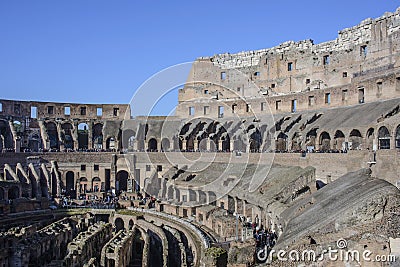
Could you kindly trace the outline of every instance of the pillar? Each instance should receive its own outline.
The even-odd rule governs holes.
[[[196,138],[194,141],[194,151],[198,151],[198,141]]]
[[[61,124],[60,122],[56,122],[57,131],[58,143],[59,143],[60,151],[64,150],[64,143],[62,141],[62,135],[61,137],[62,129]]]
[[[182,141],[182,150],[187,150],[187,141],[188,140],[184,139]]]

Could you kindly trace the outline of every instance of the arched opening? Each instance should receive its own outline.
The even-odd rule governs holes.
[[[135,138],[136,134],[135,131],[134,131],[130,129],[127,129],[122,132],[122,147],[120,147],[124,150],[133,151],[134,149]]]
[[[363,142],[362,136],[360,131],[356,129],[353,129],[350,134],[349,139],[350,143],[351,141],[351,146],[353,150],[363,149],[362,148],[362,140]]]
[[[92,191],[95,192],[100,192],[101,190],[101,181],[99,177],[94,177],[92,180]]]
[[[118,195],[123,191],[125,191],[125,193],[128,189],[128,178],[129,176],[127,171],[121,170],[123,171],[119,171],[116,176],[115,187],[117,195]]]
[[[168,138],[163,138],[161,144],[161,149],[163,152],[171,150],[170,149],[170,142]]]
[[[72,198],[76,198],[75,185],[74,173],[72,171],[68,171],[66,174],[66,195],[71,197]]]
[[[51,149],[59,149],[58,133],[56,124],[53,122],[50,122],[46,123],[46,129],[48,137],[49,144]]]
[[[82,150],[84,150],[88,149],[88,140],[89,128],[87,124],[85,123],[80,123],[78,126],[78,148]]]
[[[319,141],[320,146],[319,150],[325,152],[330,150],[331,148],[330,144],[331,140],[330,135],[326,132],[322,132],[320,135],[320,143]]]
[[[61,125],[62,131],[62,140],[64,144],[64,148],[67,149],[74,149],[73,132],[73,128],[72,124],[68,123],[65,123]]]
[[[390,133],[388,129],[384,126],[383,126],[379,128],[378,133],[378,141],[379,149],[390,149]]]
[[[129,221],[129,230],[133,230],[132,229],[134,225],[134,223],[132,219],[130,220]]]
[[[306,135],[306,142],[307,150],[311,151],[315,149],[317,133],[317,129],[311,129]]]
[[[230,140],[229,135],[225,134],[227,135],[225,135],[221,138],[222,142],[222,151],[225,152],[230,152]]]
[[[366,145],[368,150],[373,150],[374,148],[374,143],[375,137],[374,128],[370,128],[367,130],[366,137]]]
[[[235,151],[244,152],[246,151],[246,146],[244,142],[238,137],[236,137],[238,138],[234,140],[234,149]]]
[[[207,149],[207,139],[205,138],[198,137],[198,147],[199,151],[206,151]]]
[[[21,148],[25,148],[23,144],[22,142],[21,144],[21,138],[23,137],[23,133],[24,129],[22,128],[24,128],[21,122],[17,120],[16,119],[13,123],[13,127],[16,133],[17,137],[15,143],[16,141],[18,145],[19,144],[16,148],[20,150],[16,151],[16,152],[20,152],[21,150]]]
[[[89,185],[89,183],[86,177],[81,177],[79,180],[79,190],[80,194],[86,194],[86,193],[89,188],[88,183]]]
[[[0,120],[0,151],[9,149],[13,149],[13,139],[10,127],[8,122],[4,120]]]
[[[293,152],[298,152],[302,150],[301,146],[302,144],[301,136],[299,132],[295,132],[295,133],[292,138],[292,142],[291,149]]]
[[[194,151],[194,147],[195,137],[194,135],[189,135],[191,136],[187,137],[186,147],[186,151],[189,152],[190,152]]]
[[[13,186],[8,189],[8,199],[12,200],[15,199],[19,198],[20,191],[18,187],[17,186]]]
[[[97,149],[99,150],[103,149],[103,135],[102,131],[103,129],[103,125],[100,123],[98,123],[94,125],[93,130],[92,137],[93,149]]]
[[[260,152],[260,148],[262,143],[262,137],[260,132],[256,127],[250,135],[250,141],[249,139],[250,145],[250,152],[255,152],[253,153]]]
[[[114,137],[109,137],[108,139],[107,137],[106,144],[106,149],[109,150],[114,150],[116,146],[116,142],[115,144],[116,141]]]
[[[345,136],[343,132],[339,130],[338,129],[335,133],[334,137],[334,141],[333,148],[335,150],[346,150],[345,145],[344,147],[345,141]]]
[[[398,127],[397,125],[395,136],[395,146],[396,148],[400,148],[400,124]]]
[[[287,135],[282,132],[281,131],[277,137],[276,142],[276,151],[283,152],[287,150]]]
[[[22,135],[20,134],[23,133],[23,126],[21,122],[17,120],[15,120],[14,122],[13,120],[13,125],[14,129],[16,132],[18,136]]]
[[[57,196],[57,185],[58,187],[57,180],[57,176],[54,170],[51,173],[51,193],[53,197]]]
[[[157,152],[157,140],[155,138],[151,138],[148,142],[148,152]]]
[[[116,218],[115,221],[115,228],[116,232],[117,232],[124,229],[125,227],[124,228],[124,223],[123,219],[119,218]]]
[[[32,133],[28,138],[28,147],[30,151],[34,152],[38,152],[41,147],[41,141],[40,136],[36,133]]]
[[[142,266],[143,256],[144,247],[145,243],[144,241],[144,237],[142,237],[141,233],[137,228],[134,233],[134,237],[132,245],[133,245],[133,253],[131,263],[132,261],[132,266]]]

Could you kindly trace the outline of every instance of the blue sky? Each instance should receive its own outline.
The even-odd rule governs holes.
[[[11,99],[68,102],[101,103],[129,103],[136,89],[151,76],[165,68],[181,63],[191,61],[200,56],[205,56],[226,52],[230,53],[271,47],[288,40],[312,39],[318,43],[336,38],[338,30],[356,25],[362,20],[369,17],[375,18],[387,11],[394,12],[399,5],[398,1],[357,0],[349,1],[257,1],[134,1],[72,0],[68,1],[40,0],[0,0],[0,98]],[[171,94],[170,98],[157,108],[156,113],[168,113],[176,95]]]

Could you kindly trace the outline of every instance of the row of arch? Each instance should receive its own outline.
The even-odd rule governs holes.
[[[80,177],[77,179],[75,179],[75,174],[72,170],[65,173],[65,181],[66,181],[65,185],[66,195],[72,197],[76,197],[76,194],[81,194],[103,192],[110,190],[111,186],[109,177],[106,177],[103,181],[97,176],[90,179],[86,177]],[[114,187],[117,194],[128,191],[128,187],[129,173],[124,170],[117,171]]]
[[[21,197],[21,193],[22,193],[19,187],[15,185],[14,186],[6,187],[0,187],[0,200],[13,200]]]
[[[323,151],[337,150],[339,151],[343,150],[378,149],[388,149],[393,148],[390,141],[394,135],[394,148],[400,148],[400,124],[392,135],[386,126],[379,127],[377,131],[373,128],[369,128],[365,134],[362,134],[360,130],[356,129],[352,129],[347,135],[341,130],[337,130],[333,132],[323,131],[318,134],[318,128],[315,128],[306,133],[305,139],[300,132],[295,132],[290,140],[287,134],[282,132],[278,133],[275,142],[275,150],[282,151],[295,151],[304,150],[308,148]],[[169,138],[163,138],[160,143],[155,137],[149,139],[145,150],[149,152],[166,151],[208,151],[219,151],[228,152],[232,150],[241,151],[246,151],[246,143],[240,139],[231,140],[227,134],[220,139],[213,139],[197,137],[196,139],[192,136],[186,139],[182,138],[174,137],[172,141],[172,147]],[[260,131],[256,131],[256,136],[251,137],[248,146],[249,152],[259,152],[262,145],[263,145]],[[133,149],[135,140],[131,137],[129,147]],[[142,145],[140,151],[146,147]]]
[[[305,137],[305,143],[302,137],[297,131],[290,140],[286,134],[282,133],[279,134],[276,140],[276,150],[283,151],[291,150],[292,151],[296,151],[309,148],[312,149],[316,149],[320,151],[341,150],[358,150],[365,149],[369,150],[378,149],[391,149],[394,143],[394,148],[400,148],[400,124],[396,129],[392,135],[386,126],[379,127],[377,131],[373,128],[369,128],[365,134],[362,134],[360,130],[356,129],[351,130],[347,139],[345,134],[340,130],[336,130],[333,134],[323,130],[318,136],[317,129],[313,129],[308,132]],[[395,141],[392,144],[391,140]]]
[[[45,126],[50,148],[55,149],[60,149],[60,144],[66,149],[116,149],[116,138],[113,136],[108,136],[105,143],[105,147],[104,148],[103,135],[103,123],[98,123],[94,124],[91,131],[88,124],[83,122],[78,124],[76,130],[73,125],[74,124],[68,122],[61,124],[60,131],[59,131],[55,122],[47,122]]]

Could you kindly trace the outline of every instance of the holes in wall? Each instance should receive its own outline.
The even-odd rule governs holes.
[[[51,115],[54,114],[54,106],[48,106],[47,109],[47,113]]]
[[[223,106],[219,106],[218,109],[218,118],[223,118],[224,114],[224,107]]]
[[[272,90],[273,89],[276,87],[275,83],[272,83],[271,86]]]
[[[378,99],[380,97],[382,93],[382,89],[383,83],[382,81],[378,81],[377,84],[377,95]]]
[[[306,84],[310,84],[311,80],[310,82],[310,79],[306,79]]]
[[[86,107],[81,107],[80,110],[80,115],[86,115]]]
[[[246,104],[246,112],[250,112],[251,108],[251,105],[250,104]]]
[[[0,112],[3,112],[3,106],[1,102],[0,105]]]
[[[293,99],[291,102],[291,112],[294,113],[297,111],[297,99]]]
[[[119,116],[119,108],[113,108],[113,116]]]
[[[315,97],[313,96],[309,96],[308,101],[308,105],[310,106],[314,106],[315,104]]]
[[[344,78],[348,77],[348,73],[347,72],[343,72],[342,75],[343,79]]]
[[[226,78],[226,72],[221,72],[220,76],[221,80],[225,80]]]
[[[325,93],[325,104],[330,104],[331,102],[331,94],[329,93]]]
[[[359,88],[358,91],[358,102],[360,103],[364,103],[365,101],[365,93],[364,88]]]
[[[258,71],[254,73],[255,78],[256,77],[260,76],[260,71],[259,73]]]
[[[347,101],[348,99],[348,90],[346,89],[344,90],[342,90],[342,101]]]
[[[97,107],[96,110],[96,115],[99,117],[101,117],[103,113],[103,111],[101,107]]]
[[[293,69],[293,62],[289,62],[287,66],[288,71],[292,71]]]
[[[323,65],[329,65],[330,63],[330,56],[329,55],[325,55],[323,58]]]
[[[35,106],[31,106],[31,117],[32,119],[36,119],[37,117],[37,107]]]
[[[261,102],[261,111],[265,111],[266,109],[266,102]]]
[[[71,112],[70,108],[71,107],[68,106],[64,107],[64,115],[69,116],[70,116]]]
[[[360,46],[360,54],[362,57],[366,57],[368,53],[368,49],[367,45],[364,45]]]
[[[189,107],[188,111],[189,109],[189,116],[194,116],[195,112],[195,108],[193,107]]]
[[[236,113],[237,108],[237,104],[233,104],[231,107],[232,113]]]
[[[209,91],[208,90],[204,90],[204,94],[209,94]]]
[[[275,108],[276,110],[280,110],[281,108],[281,103],[282,101],[281,100],[277,100],[275,103]]]

